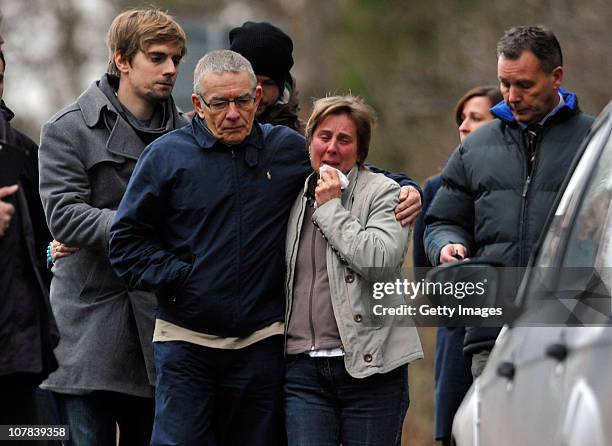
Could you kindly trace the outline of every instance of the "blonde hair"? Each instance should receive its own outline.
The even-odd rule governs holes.
[[[331,115],[347,115],[355,124],[357,136],[357,164],[362,165],[367,157],[368,153],[372,130],[376,120],[375,113],[361,98],[350,95],[342,96],[330,96],[316,100],[313,105],[313,110],[306,126],[306,139],[309,147],[314,133],[319,124],[326,118]]]
[[[183,29],[170,15],[158,9],[152,8],[129,9],[115,17],[107,34],[106,41],[109,53],[109,60],[107,70],[109,74],[119,76],[120,74],[114,60],[116,54],[120,53],[130,62],[139,50],[144,52],[152,43],[165,42],[177,42],[181,47],[181,57],[185,55],[187,38]]]

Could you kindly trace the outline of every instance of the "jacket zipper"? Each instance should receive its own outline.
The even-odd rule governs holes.
[[[299,241],[301,234],[301,226],[303,221],[305,209],[304,203],[306,199],[303,199],[299,214],[296,223],[296,237],[294,241],[288,268],[288,280],[286,286],[286,313],[285,318],[284,341],[284,353],[286,353],[287,340],[290,320],[292,311],[293,287],[294,273],[297,253],[299,245]]]
[[[535,138],[533,150],[533,163],[531,163],[530,158],[529,147],[524,147],[523,153],[526,154],[525,161],[526,161],[525,165],[526,179],[523,186],[522,195],[522,205],[520,225],[519,252],[519,265],[523,266],[526,265],[528,259],[525,259],[525,252],[527,233],[527,226],[525,222],[528,212],[528,201],[527,197],[529,190],[529,188],[535,174],[539,158],[538,153],[539,143],[544,130],[543,128],[540,133]],[[520,140],[524,142],[524,136]]]
[[[240,284],[241,270],[241,262],[242,240],[241,235],[242,231],[241,226],[241,208],[240,204],[241,202],[240,189],[238,186],[238,174],[237,157],[233,148],[231,148],[231,154],[233,163],[234,183],[234,188],[236,196],[235,201],[236,204],[237,226],[237,278],[238,282],[237,287],[238,306],[237,311],[237,320],[242,320],[242,309]]]
[[[312,276],[310,292],[309,299],[309,319],[311,335],[311,351],[315,350],[315,332],[313,318],[313,300],[314,288],[316,277],[316,262],[315,255],[316,233],[316,228],[313,228],[311,243],[312,272]]]

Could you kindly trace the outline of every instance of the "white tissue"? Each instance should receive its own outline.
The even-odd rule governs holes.
[[[325,172],[333,172],[333,171],[337,172],[339,178],[341,189],[342,190],[344,190],[347,186],[348,188],[349,182],[348,177],[342,172],[339,170],[331,166],[325,164],[321,164],[319,168],[319,175],[321,175]]]

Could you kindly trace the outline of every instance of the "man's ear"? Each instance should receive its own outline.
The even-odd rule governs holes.
[[[131,67],[130,63],[126,57],[120,51],[116,51],[114,55],[114,61],[117,68],[120,73],[128,73]]]
[[[551,74],[553,78],[553,84],[556,89],[557,89],[561,86],[563,78],[563,74],[564,74],[562,66],[556,66],[558,67],[554,68]]]
[[[255,90],[255,102],[257,108],[261,99],[263,90],[261,86],[258,83]]]
[[[202,101],[199,95],[193,93],[191,97],[193,106],[194,106],[194,109],[198,115],[201,119],[204,119],[204,113]]]

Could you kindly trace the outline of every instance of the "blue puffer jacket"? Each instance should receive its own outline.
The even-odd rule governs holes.
[[[117,274],[128,281],[130,287],[156,291],[159,299],[158,317],[189,329],[219,336],[243,336],[284,318],[284,239],[289,211],[311,168],[303,137],[287,127],[255,124],[249,137],[239,145],[228,148],[217,141],[197,116],[190,125],[159,138],[144,151],[137,164],[111,229],[110,260]]]

